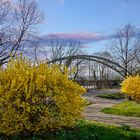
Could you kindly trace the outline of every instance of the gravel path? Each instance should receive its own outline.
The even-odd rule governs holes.
[[[86,99],[92,103],[91,105],[87,106],[83,114],[86,119],[94,121],[101,122],[109,124],[113,124],[117,125],[126,124],[134,128],[140,128],[140,117],[131,117],[115,115],[107,114],[101,112],[102,109],[106,107],[110,107],[123,101],[124,100],[113,100],[105,99],[97,97],[92,96],[94,95],[89,94],[85,94],[84,97]]]

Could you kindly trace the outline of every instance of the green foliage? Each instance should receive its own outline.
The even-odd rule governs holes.
[[[140,140],[140,130],[128,129],[130,130],[125,130],[119,127],[107,125],[105,125],[97,123],[90,122],[84,121],[80,121],[76,126],[70,129],[66,128],[59,131],[54,132],[56,133],[51,133],[41,136],[25,137],[27,138],[15,137],[17,138],[12,140]],[[10,138],[12,138],[11,136]]]
[[[120,128],[126,131],[130,130],[130,126],[126,124],[122,124]]]
[[[60,66],[56,65],[51,66],[47,66],[44,62],[37,65],[33,64],[29,61],[21,57],[20,59],[12,60],[9,63],[6,68],[2,68],[0,71],[0,133],[8,135],[23,135],[23,136],[43,133],[47,131],[54,131],[62,128],[63,127],[69,127],[74,125],[77,119],[81,118],[81,111],[83,110],[84,102],[83,98],[81,98],[81,94],[83,94],[86,90],[68,78],[68,72],[67,68],[61,69],[60,71]]]
[[[140,104],[137,103],[133,101],[125,101],[127,102],[120,103],[112,107],[108,108],[104,108],[102,111],[102,112],[110,114],[122,115],[129,116],[140,117]]]
[[[121,93],[109,93],[105,94],[101,94],[97,95],[97,97],[111,99],[116,99],[117,100],[125,98],[125,96]]]

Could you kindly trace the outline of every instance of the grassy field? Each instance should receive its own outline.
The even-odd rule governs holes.
[[[125,96],[123,94],[119,93],[107,93],[105,94],[101,94],[97,95],[97,97],[109,99],[116,99],[117,100],[125,98]]]
[[[127,116],[131,116],[140,117],[140,104],[137,103],[133,101],[125,101],[125,102],[118,104],[110,108],[104,108],[102,111],[102,112],[110,114],[122,115]]]
[[[50,133],[42,136],[26,137],[26,138],[17,137],[7,138],[9,140],[9,139],[14,140],[140,140],[140,130],[135,130],[125,126],[121,127],[119,127],[107,125],[96,123],[84,121],[80,121],[74,128],[69,129],[65,129],[58,132],[58,131],[54,133]],[[4,137],[3,138],[1,137],[0,139],[4,140]],[[6,137],[5,139],[6,140]]]

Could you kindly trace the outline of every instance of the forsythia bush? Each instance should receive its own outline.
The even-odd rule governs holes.
[[[140,102],[140,76],[136,75],[138,76],[131,76],[126,79],[122,82],[122,88],[121,89],[122,93],[124,93],[129,96],[134,100],[137,102]]]
[[[6,68],[1,68],[0,71],[0,133],[8,135],[18,135],[39,134],[48,131],[52,131],[64,127],[68,127],[73,125],[77,119],[81,118],[81,112],[83,108],[84,101],[80,95],[85,92],[85,89],[80,86],[72,81],[68,79],[68,71],[65,67],[65,70],[60,70],[60,66],[55,65],[51,66],[47,66],[47,64],[43,63],[36,65],[25,59],[21,58],[10,61]]]

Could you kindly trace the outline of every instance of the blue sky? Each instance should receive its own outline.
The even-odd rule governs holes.
[[[81,37],[82,34],[86,34],[87,36],[94,37],[94,36],[101,37],[114,34],[116,31],[124,26],[129,23],[137,27],[140,27],[140,0],[41,0],[39,1],[40,7],[44,12],[46,17],[46,19],[42,25],[40,26],[40,30],[39,30],[42,35],[51,34],[65,35],[70,34],[75,36],[76,35]],[[95,52],[104,49],[106,45],[109,40],[99,39],[93,39],[90,44],[87,44],[87,46],[91,46],[86,48]]]

